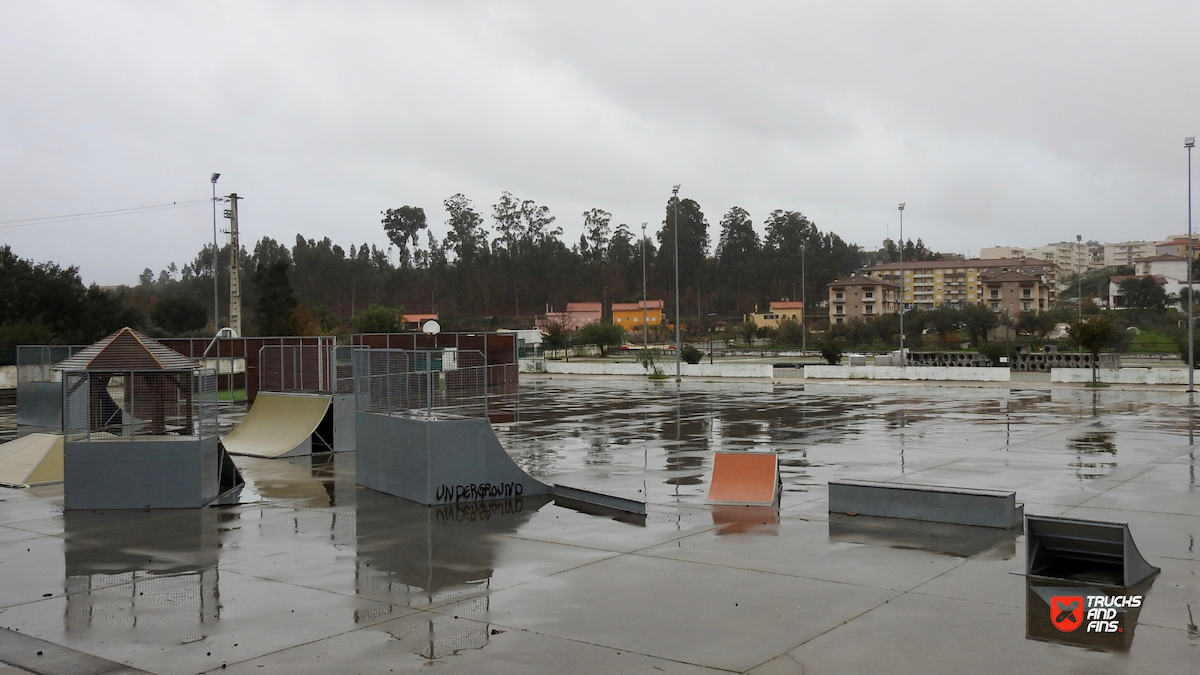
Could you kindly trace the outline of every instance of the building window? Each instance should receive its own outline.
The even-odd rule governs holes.
[[[873,291],[866,291],[864,295],[864,298],[870,300],[874,298]]]
[[[1025,301],[1027,302],[1023,302],[1023,310],[1026,311],[1030,311],[1031,309],[1031,302]]]
[[[997,302],[990,302],[990,307],[992,311],[997,312],[999,311],[999,303]]]
[[[872,305],[867,305],[866,304],[864,313],[867,315],[874,315],[874,310],[873,312],[874,306]]]
[[[1025,298],[1031,298],[1031,289],[1025,288],[1027,289],[1022,289],[1022,297]]]
[[[835,292],[835,301],[839,301],[844,299],[843,293],[841,292]]]
[[[993,290],[990,290],[990,299],[999,299],[999,290],[995,289],[991,289]]]
[[[835,313],[839,315],[840,315],[844,313],[844,306],[840,305],[836,307],[836,309]]]
[[[842,324],[843,322],[843,318],[839,317],[835,319],[837,324]]]

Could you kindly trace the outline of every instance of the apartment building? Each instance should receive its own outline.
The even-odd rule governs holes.
[[[752,321],[759,327],[765,326],[778,328],[781,321],[790,320],[803,324],[803,313],[804,303],[799,301],[779,301],[769,303],[769,309],[765,312],[759,312],[756,305],[755,311],[744,316],[744,321]]]
[[[1139,259],[1156,255],[1161,252],[1157,250],[1157,242],[1151,241],[1129,241],[1104,245],[1104,266],[1127,266],[1132,265]]]
[[[1061,242],[1048,244],[1044,246],[1031,249],[1028,257],[1044,260],[1057,266],[1060,273],[1068,272],[1073,276],[1079,274],[1085,274],[1093,268],[1089,244],[1078,242]]]
[[[1186,257],[1189,246],[1188,238],[1186,234],[1169,236],[1167,240],[1156,244],[1156,252],[1160,255],[1170,255],[1182,258]],[[1198,252],[1200,252],[1200,237],[1193,236],[1191,243],[1192,259],[1199,257]]]
[[[1056,266],[1044,260],[1032,258],[1002,259],[976,259],[956,261],[910,261],[902,263],[881,263],[862,271],[863,275],[900,285],[903,267],[903,303],[909,308],[929,310],[943,306],[960,308],[968,304],[985,303],[984,277],[1010,271],[1033,277],[1044,287],[1036,296],[1045,300],[1043,308],[1030,308],[1039,311],[1050,308],[1057,299],[1058,283]]]
[[[1013,316],[1023,312],[1039,313],[1049,309],[1049,288],[1038,275],[1026,273],[1011,269],[1006,271],[985,271],[980,274],[980,287],[982,291],[982,303],[994,312],[1007,314]]]
[[[876,277],[853,275],[827,284],[828,289],[830,313],[829,317],[831,324],[840,324],[851,318],[868,318],[881,314],[897,313],[899,309],[899,285]]]
[[[986,247],[981,249],[979,255],[980,259],[1022,258],[1031,257],[1030,249],[1013,247],[1005,247],[998,246],[994,247]]]
[[[1056,265],[1060,271],[1072,275],[1084,273],[1100,266],[1100,261],[1093,254],[1093,243],[1075,242],[1068,241],[1048,244],[1044,246],[1031,248],[1005,247],[987,247],[980,250],[979,259],[1013,259],[1030,258],[1042,260]]]

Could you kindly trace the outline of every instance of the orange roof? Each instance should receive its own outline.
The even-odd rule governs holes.
[[[598,302],[568,302],[566,308],[566,312],[602,312],[602,303]]]
[[[771,311],[789,309],[802,309],[805,304],[801,301],[779,301],[775,302],[770,302],[769,304]]]
[[[611,309],[613,312],[620,311],[634,311],[642,309],[642,300],[634,303],[611,303]],[[663,300],[646,300],[646,309],[662,309],[664,305]]]
[[[435,313],[431,314],[403,314],[403,321],[408,322],[421,322],[438,319],[438,314]]]

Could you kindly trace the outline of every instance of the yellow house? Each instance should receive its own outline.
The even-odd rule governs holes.
[[[769,303],[769,310],[765,312],[759,312],[757,306],[754,312],[746,315],[745,320],[754,322],[756,326],[778,328],[782,320],[790,320],[803,324],[803,313],[804,303],[800,301],[778,301]]]
[[[642,330],[644,316],[644,325],[652,327],[662,325],[665,319],[663,309],[665,303],[661,300],[647,300],[643,309],[643,301],[632,303],[611,303],[612,322],[616,325],[622,326],[626,331],[638,331]]]

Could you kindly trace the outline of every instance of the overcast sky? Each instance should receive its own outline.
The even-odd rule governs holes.
[[[220,171],[219,193],[239,192],[242,240],[248,248],[263,235],[291,243],[296,235],[386,246],[379,211],[407,204],[424,207],[437,236],[445,232],[443,199],[462,191],[486,217],[502,190],[549,206],[569,244],[579,238],[583,210],[599,206],[633,228],[659,228],[672,183],[702,206],[716,241],[718,220],[733,205],[748,209],[757,227],[773,208],[798,210],[845,239],[873,249],[897,230],[897,202],[906,201],[905,235],[939,250],[976,254],[983,245],[1033,246],[1082,236],[1103,241],[1155,239],[1187,230],[1185,137],[1200,132],[1200,2],[910,2],[168,2],[4,2],[0,7],[0,239],[23,257],[79,266],[86,282],[135,283],[140,270],[188,262],[213,234],[209,204],[143,214],[17,227],[13,220],[202,200],[210,196],[209,175]]]

